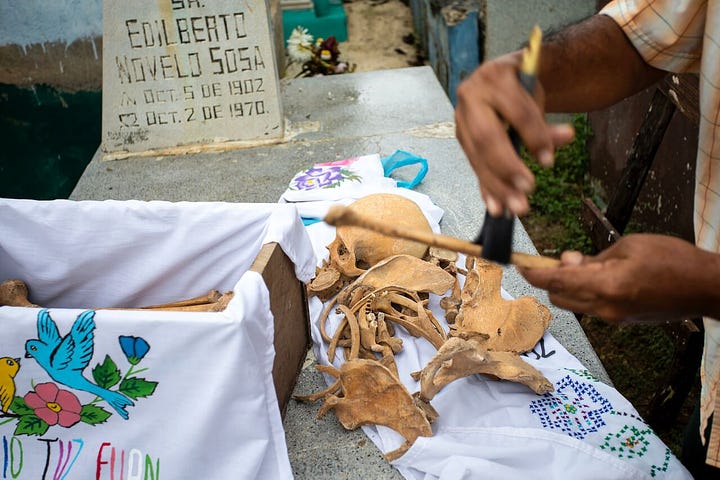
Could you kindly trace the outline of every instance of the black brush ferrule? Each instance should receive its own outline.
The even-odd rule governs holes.
[[[486,211],[482,228],[474,243],[482,245],[482,257],[491,261],[503,264],[509,264],[512,248],[512,241],[514,225],[514,216],[502,215],[497,217],[491,215]]]

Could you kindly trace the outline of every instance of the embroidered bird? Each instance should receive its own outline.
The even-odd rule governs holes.
[[[103,388],[85,378],[82,373],[89,363],[93,355],[95,322],[94,318],[95,312],[91,310],[81,313],[74,322],[69,333],[65,336],[61,337],[57,326],[46,308],[39,312],[37,322],[38,338],[27,341],[25,345],[26,357],[35,359],[42,368],[56,381],[71,388],[88,392],[102,398],[125,420],[129,417],[125,407],[135,405],[129,398],[120,393]]]
[[[14,379],[20,367],[20,358],[2,357],[0,360],[0,416],[7,413],[14,399],[16,389]]]

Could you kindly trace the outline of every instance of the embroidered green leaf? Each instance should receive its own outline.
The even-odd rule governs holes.
[[[143,378],[134,377],[132,378],[127,378],[123,380],[119,387],[120,392],[135,400],[142,397],[147,397],[153,394],[159,382],[149,381]]]
[[[362,177],[359,174],[355,173],[351,170],[345,169],[341,169],[342,179],[343,180],[357,181],[358,182],[362,181]]]
[[[49,428],[48,424],[34,414],[30,414],[21,416],[17,424],[14,435],[35,435],[40,436],[46,433]]]
[[[105,422],[112,414],[101,407],[92,404],[88,404],[83,406],[80,413],[81,421],[88,424],[92,425],[96,425]]]
[[[344,175],[343,181],[348,180],[352,181],[361,182],[362,181],[362,177],[360,175],[353,173],[349,173],[348,175]]]
[[[115,363],[110,357],[109,355],[106,355],[104,362],[98,365],[92,370],[92,374],[95,381],[100,387],[107,389],[117,384],[121,379],[120,372]]]
[[[34,410],[27,405],[23,397],[15,396],[10,406],[10,411],[18,415],[23,415],[34,414]]]

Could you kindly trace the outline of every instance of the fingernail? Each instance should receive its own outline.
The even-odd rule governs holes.
[[[538,161],[541,165],[545,167],[549,167],[553,166],[554,160],[554,155],[552,150],[546,149],[542,149],[538,154]]]
[[[496,216],[500,215],[501,211],[501,208],[499,203],[491,196],[487,196],[486,202],[486,206],[488,211],[492,216]]]
[[[531,192],[533,188],[533,183],[524,176],[516,176],[513,181],[515,188],[527,193]]]
[[[511,211],[516,215],[522,213],[525,209],[525,202],[521,198],[514,196],[508,197],[508,206]]]
[[[583,257],[582,253],[575,251],[565,251],[561,256],[561,260],[562,264],[574,266],[581,265],[583,261]]]
[[[562,134],[567,135],[574,135],[575,131],[575,130],[572,124],[563,123],[565,124],[560,124],[556,125],[556,127]]]

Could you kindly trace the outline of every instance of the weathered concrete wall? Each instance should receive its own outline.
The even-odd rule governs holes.
[[[695,158],[697,151],[698,125],[677,111],[671,121],[654,159],[652,167],[642,188],[631,218],[635,230],[674,234],[689,240],[694,238],[692,223],[695,169]],[[604,202],[608,202],[617,187],[640,126],[649,106],[655,87],[651,87],[642,92],[606,109],[590,113],[589,117],[594,134],[589,141],[590,159],[590,174],[600,188],[598,195]]]
[[[100,89],[102,80],[102,0],[0,0],[0,83],[22,86],[44,84],[69,91]]]
[[[574,23],[595,13],[596,0],[479,0],[484,16],[481,20],[481,28],[485,41],[481,59],[490,59],[511,51],[518,50],[527,39],[532,28],[536,23],[545,33],[549,30],[557,30],[564,26]]]
[[[102,37],[103,29],[102,16],[103,0],[0,0],[0,83],[26,87],[39,84],[51,86],[65,91],[100,90],[102,85]],[[278,68],[282,69],[284,65],[284,51],[281,13],[278,0],[269,0],[275,35],[275,50],[278,60]]]
[[[693,210],[698,132],[697,121],[677,110],[666,131],[639,196],[631,218],[632,230],[673,234],[689,240],[694,240],[693,219]],[[590,174],[600,188],[598,194],[604,202],[608,201],[616,189],[644,116],[648,109],[652,95],[657,87],[653,86],[612,106],[589,114],[589,119],[594,133],[589,143],[590,155]],[[596,7],[599,11],[609,1],[597,0]],[[693,100],[697,109],[697,96]],[[681,103],[690,101],[690,96]]]
[[[483,61],[520,48],[527,39],[532,28],[536,23],[544,31],[551,31],[586,18],[595,12],[595,0],[409,0],[413,16],[413,24],[417,38],[437,76],[451,100],[455,105],[455,91],[460,82],[467,76]]]
[[[100,142],[100,116],[102,73],[102,0],[0,0],[0,129],[3,133],[3,148],[0,152],[0,197],[46,199],[67,198]]]
[[[447,93],[453,105],[455,104],[455,91],[460,82],[472,72],[479,64],[479,56],[478,5],[477,0],[410,0],[410,5],[413,12],[414,27],[428,60],[443,88]]]

